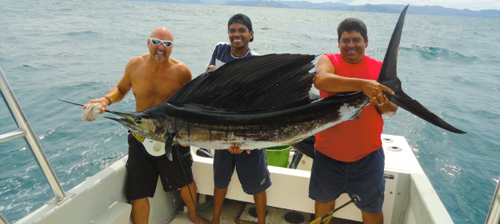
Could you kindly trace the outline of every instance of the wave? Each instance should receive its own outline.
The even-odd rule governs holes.
[[[89,30],[85,30],[83,31],[77,31],[65,32],[61,33],[62,36],[79,37],[92,37],[97,36],[103,34],[101,33]]]
[[[401,47],[400,50],[405,51],[410,53],[413,52],[419,53],[423,59],[432,61],[437,60],[442,60],[442,59],[454,61],[461,63],[477,61],[479,59],[475,56],[467,56],[456,51],[446,49],[446,48],[427,46],[412,45],[412,47],[410,48]]]

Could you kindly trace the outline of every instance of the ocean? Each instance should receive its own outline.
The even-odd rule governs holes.
[[[216,43],[227,40],[227,21],[232,15],[240,12],[248,15],[253,22],[255,40],[249,46],[260,54],[277,53],[302,53],[307,54],[338,53],[336,27],[345,17],[356,17],[364,20],[368,27],[369,44],[366,54],[382,61],[392,32],[399,15],[392,14],[293,9],[201,5],[130,1],[65,0],[46,0],[28,1],[2,0],[0,7],[0,64],[64,190],[69,190],[127,154],[126,129],[118,123],[101,118],[92,123],[82,122],[82,109],[56,100],[63,99],[82,103],[103,95],[119,81],[127,63],[132,57],[147,53],[146,41],[154,27],[167,26],[173,31],[175,45],[171,56],[185,63],[191,70],[193,77],[203,73]],[[500,105],[499,81],[500,55],[500,19],[430,16],[407,14],[399,52],[398,73],[406,92],[440,117],[468,133],[460,135],[442,130],[401,109],[393,117],[385,118],[384,133],[405,136],[423,168],[455,223],[484,223],[500,173]],[[32,212],[54,197],[33,156],[21,137],[11,141],[0,143],[0,212],[8,221],[13,222]],[[18,130],[4,103],[0,101],[0,134]],[[135,103],[131,93],[123,101],[111,106],[112,110],[133,111]]]

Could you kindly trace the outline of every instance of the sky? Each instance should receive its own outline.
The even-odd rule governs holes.
[[[461,9],[479,10],[490,9],[500,10],[500,0],[305,0],[307,1],[316,3],[327,2],[336,2],[345,3],[351,5],[379,4],[393,4],[404,5],[408,4],[418,6],[423,6],[427,5],[432,6],[440,6],[448,8]]]

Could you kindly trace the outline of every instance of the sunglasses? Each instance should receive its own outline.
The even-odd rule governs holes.
[[[173,45],[173,41],[163,40],[158,39],[154,38],[149,38],[152,43],[156,45],[157,45],[163,44],[164,47],[169,47]]]

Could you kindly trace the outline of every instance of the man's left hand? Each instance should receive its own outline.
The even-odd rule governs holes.
[[[390,103],[389,99],[384,94],[380,93],[370,99],[370,103],[374,105],[381,106],[385,105]]]

